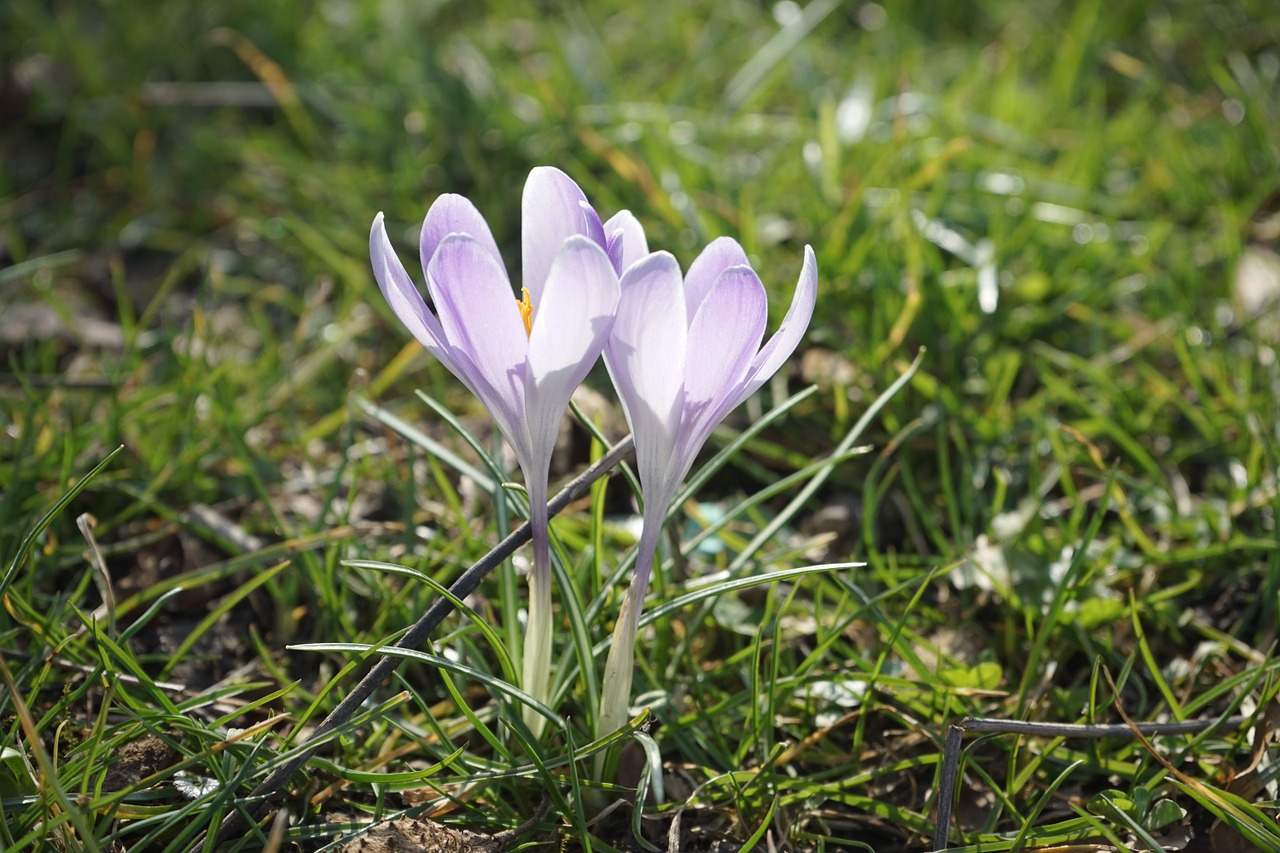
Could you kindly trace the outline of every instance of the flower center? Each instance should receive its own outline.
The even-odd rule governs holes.
[[[522,299],[518,300],[517,304],[526,333],[527,338],[531,335],[531,331],[534,307],[530,300],[530,293],[527,288],[522,288]]]

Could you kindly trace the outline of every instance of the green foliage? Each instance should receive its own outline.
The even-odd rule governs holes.
[[[282,841],[314,850],[407,809],[480,833],[511,829],[549,804],[523,841],[565,839],[583,849],[708,848],[718,839],[789,849],[925,849],[932,832],[945,727],[963,715],[1075,723],[1246,716],[1245,725],[1152,740],[988,737],[968,743],[952,845],[983,852],[1092,841],[1153,849],[1182,831],[1226,845],[1275,846],[1280,552],[1276,544],[1280,327],[1275,320],[1280,172],[1280,18],[1267,3],[812,3],[506,4],[353,0],[218,4],[10,0],[0,18],[0,661],[16,689],[0,691],[0,848],[190,850],[291,753],[358,678],[359,662],[390,642],[525,511],[482,409],[394,323],[367,270],[367,226],[381,209],[404,258],[430,200],[443,191],[466,193],[486,215],[510,264],[519,258],[519,188],[530,166],[549,162],[572,173],[603,212],[628,207],[686,265],[709,237],[731,233],[751,252],[780,318],[806,242],[820,259],[819,313],[790,370],[719,430],[672,519],[682,533],[654,580],[635,686],[638,713],[614,784],[591,785],[595,680],[629,566],[630,471],[620,471],[554,522],[560,623],[548,736],[534,743],[521,728],[510,662],[521,641],[522,554],[505,564],[270,803],[291,815]],[[562,478],[620,436],[615,413],[587,406],[555,473]],[[592,810],[639,786],[651,794],[643,809],[591,823]],[[268,848],[269,824],[247,834],[239,850]]]

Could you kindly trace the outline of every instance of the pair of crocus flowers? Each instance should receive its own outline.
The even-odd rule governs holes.
[[[718,423],[773,375],[795,348],[812,318],[817,286],[816,260],[809,246],[790,308],[775,334],[761,347],[767,316],[766,293],[740,245],[729,237],[710,242],[684,276],[671,253],[649,252],[642,226],[627,210],[603,222],[576,183],[557,168],[536,167],[528,177],[522,199],[522,292],[516,300],[496,244],[483,217],[464,196],[442,194],[429,209],[421,230],[420,253],[434,314],[396,256],[379,213],[371,226],[370,249],[376,280],[393,311],[419,341],[484,403],[519,461],[529,499],[534,552],[521,687],[539,702],[547,702],[551,656],[551,577],[547,506],[549,467],[561,422],[573,392],[602,353],[634,437],[645,514],[634,573],[622,606],[606,665],[596,735],[610,734],[626,722],[634,659],[635,636],[665,513],[696,455]],[[544,719],[527,709],[524,718],[537,735]]]

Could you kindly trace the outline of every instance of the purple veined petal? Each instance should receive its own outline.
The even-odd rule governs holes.
[[[573,235],[587,233],[586,220],[581,206],[587,201],[579,186],[560,169],[545,166],[533,168],[525,184],[522,199],[522,285],[529,290],[535,306],[541,301],[542,290],[556,254],[566,239]]]
[[[606,252],[611,264],[617,273],[624,269],[623,262],[623,255],[624,247],[621,239],[615,239],[611,240],[606,240]]]
[[[658,252],[638,260],[623,273],[617,315],[605,351],[606,364],[635,439],[638,471],[648,493],[653,489],[661,490],[680,426],[688,336],[682,278],[677,260],[667,252]]]
[[[607,256],[597,243],[587,237],[575,236],[565,242],[552,263],[540,304],[535,304],[532,330],[529,338],[526,378],[526,416],[534,460],[539,464],[549,461],[565,410],[574,391],[598,359],[612,326],[619,298],[618,279]]]
[[[649,253],[646,235],[638,219],[626,209],[617,213],[604,223],[603,228],[606,238],[606,248],[616,271],[620,275],[635,262]]]
[[[703,300],[689,327],[688,366],[685,372],[685,413],[716,404],[733,396],[759,348],[767,317],[767,297],[760,279],[749,266],[734,266],[722,272]]]
[[[754,358],[744,380],[743,386],[736,396],[734,407],[751,395],[778,370],[794,351],[809,326],[816,304],[818,273],[815,255],[811,247],[806,244],[802,269],[790,306],[779,327]]]
[[[471,236],[502,265],[502,257],[485,219],[469,200],[457,194],[443,194],[436,199],[429,209],[424,220],[420,236],[420,261],[425,272],[440,242],[450,233],[462,233]]]
[[[518,454],[527,453],[528,439],[521,412],[522,406],[515,405],[497,392],[483,375],[467,352],[457,348],[449,341],[438,319],[430,312],[416,287],[409,278],[390,245],[381,213],[376,217],[371,233],[370,246],[375,276],[392,309],[420,343],[486,405],[501,430]]]
[[[735,405],[737,392],[758,348],[767,317],[767,297],[758,276],[748,266],[736,266],[725,270],[707,295],[690,325],[684,408],[677,451],[670,464],[668,479],[677,482],[684,477],[701,447],[716,426]]]
[[[528,340],[512,290],[502,267],[480,242],[467,235],[454,233],[444,238],[437,248],[427,268],[428,285],[436,305],[441,326],[451,346],[466,356],[474,371],[473,390],[500,421],[510,424],[522,422]],[[517,437],[507,436],[514,445]]]
[[[604,250],[607,245],[606,234],[600,217],[592,205],[584,200],[579,205],[582,216],[582,233]]]
[[[505,395],[492,386],[467,353],[459,349],[451,349],[451,355],[457,367],[452,372],[482,403],[489,412],[500,431],[515,453],[522,471],[528,470],[527,462],[533,457],[524,410],[523,395]]]
[[[745,252],[737,241],[729,237],[720,237],[708,244],[691,265],[685,279],[685,292],[688,315],[691,319],[696,315],[698,308],[719,277],[726,269],[736,266],[750,266]]]
[[[452,372],[457,375],[458,371],[450,356],[447,339],[439,321],[429,310],[417,287],[411,280],[397,256],[386,233],[383,214],[379,212],[375,218],[370,231],[370,255],[375,277],[383,294],[393,311],[414,337]]]

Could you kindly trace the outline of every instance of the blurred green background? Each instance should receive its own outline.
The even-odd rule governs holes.
[[[44,442],[81,427],[94,436],[69,444],[78,464],[123,441],[135,475],[153,481],[206,425],[193,401],[208,391],[227,403],[222,429],[270,428],[264,452],[333,433],[352,385],[375,377],[375,397],[394,382],[399,398],[418,385],[463,407],[441,369],[419,356],[408,379],[382,371],[406,337],[379,299],[366,264],[366,229],[382,209],[410,268],[416,271],[414,234],[429,201],[444,190],[470,195],[515,263],[520,185],[532,164],[555,164],[575,176],[600,210],[634,209],[652,240],[688,262],[708,238],[731,233],[751,252],[781,314],[806,242],[819,252],[822,293],[801,378],[834,386],[832,436],[925,345],[930,350],[914,394],[896,400],[885,422],[890,433],[923,411],[966,445],[983,471],[1005,466],[1021,496],[1031,488],[1036,423],[1053,414],[1094,420],[1148,470],[1166,439],[1175,465],[1220,438],[1180,402],[1182,379],[1156,393],[1147,385],[1254,322],[1232,291],[1232,273],[1249,243],[1274,251],[1280,18],[1267,4],[991,2],[961,5],[818,2],[552,5],[416,2],[15,3],[0,13],[4,65],[0,243],[8,384],[80,370],[92,381],[127,382],[127,399],[57,395]],[[1105,360],[1119,348],[1171,334],[1174,326],[1199,329],[1135,371],[1092,364],[1103,390],[1042,394],[1077,358]],[[179,502],[220,497],[220,480],[203,477],[224,442],[208,441],[180,479],[164,483]],[[943,538],[962,550],[984,523],[974,507]],[[214,357],[172,359],[172,342],[189,346],[193,328]],[[168,385],[176,372],[208,369],[211,383]],[[85,345],[86,328],[106,336],[106,346]]]
[[[602,211],[631,207],[647,225],[652,243],[687,260],[710,237],[732,233],[748,247],[780,306],[798,269],[800,244],[813,242],[821,260],[822,299],[809,343],[851,360],[852,408],[922,343],[949,413],[966,421],[1035,386],[1020,360],[1037,341],[1078,356],[1096,356],[1135,333],[1124,317],[1169,318],[1219,334],[1233,266],[1249,239],[1274,240],[1250,225],[1274,214],[1278,16],[1266,4],[1052,3],[724,3],[543,5],[423,2],[223,3],[19,3],[0,13],[4,65],[0,248],[6,260],[4,308],[36,300],[67,322],[85,314],[121,324],[128,344],[157,340],[143,326],[190,322],[190,311],[243,305],[247,354],[276,364],[225,373],[235,393],[272,400],[264,415],[299,430],[341,407],[354,368],[377,372],[403,338],[373,290],[365,258],[366,228],[383,209],[408,261],[422,213],[439,191],[471,195],[515,261],[520,183],[531,165],[549,162],[571,172]],[[32,344],[16,329],[4,336],[10,371],[56,375],[76,347]],[[301,382],[291,367],[309,356],[316,360]],[[1005,419],[988,439],[1016,426]],[[108,367],[120,356],[96,350]]]

